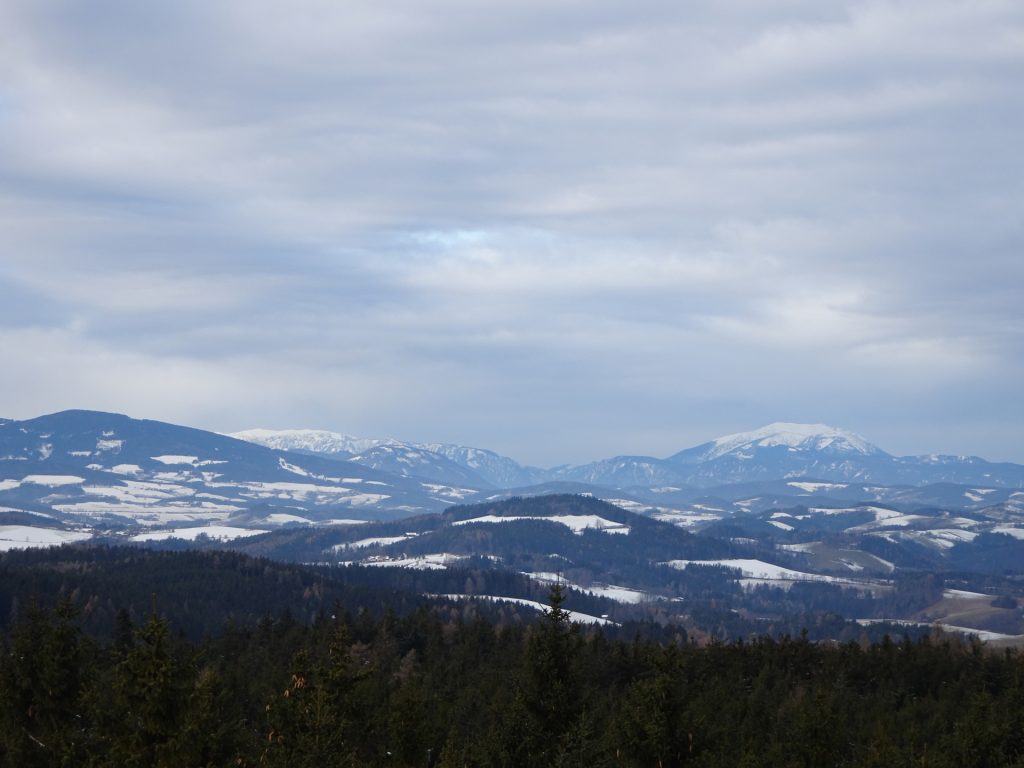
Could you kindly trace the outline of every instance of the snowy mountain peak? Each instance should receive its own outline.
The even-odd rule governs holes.
[[[352,455],[359,454],[381,445],[396,444],[393,440],[354,437],[331,431],[310,429],[296,429],[274,430],[256,428],[229,434],[230,437],[280,450],[303,451],[326,454],[337,454]]]
[[[733,434],[718,438],[709,443],[704,458],[708,460],[749,449],[760,448],[784,447],[798,451],[826,451],[830,453],[856,454],[864,456],[882,454],[881,450],[857,434],[826,425],[776,422],[753,431]]]

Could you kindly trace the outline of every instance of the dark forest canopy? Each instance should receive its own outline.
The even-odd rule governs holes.
[[[549,594],[552,611],[518,613],[509,606],[434,601],[413,592],[358,583],[319,572],[226,553],[179,553],[97,548],[12,554],[0,558],[0,586],[23,591],[0,638],[0,757],[3,765],[240,766],[679,766],[889,766],[893,765],[976,766],[1020,765],[1024,757],[1024,657],[942,637],[819,644],[800,634],[697,647],[675,627],[590,627],[567,622],[561,589]],[[143,572],[168,583],[155,601]],[[112,607],[104,631],[93,631],[94,616]],[[452,574],[405,574],[409,578],[452,578]]]
[[[184,640],[156,613],[137,626],[122,612],[111,640],[97,643],[81,632],[75,607],[68,598],[49,609],[29,604],[3,638],[0,659],[0,751],[4,765],[241,766],[635,766],[922,765],[963,767],[1017,765],[1024,756],[1024,659],[1014,652],[987,653],[979,646],[928,638],[870,645],[813,643],[802,637],[696,647],[681,641],[617,641],[567,622],[556,592],[547,616],[531,626],[503,625],[422,608],[404,616],[321,616],[309,625],[287,617],[234,628],[194,644]]]

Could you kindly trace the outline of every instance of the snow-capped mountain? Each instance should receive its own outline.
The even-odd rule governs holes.
[[[685,450],[666,458],[665,463],[677,470],[682,480],[692,485],[703,486],[781,479],[807,478],[835,482],[855,482],[885,485],[922,485],[938,483],[973,483],[987,486],[1024,487],[1024,466],[1012,464],[996,464],[974,457],[895,457],[856,434],[825,425],[775,423],[754,431],[725,436]]]
[[[544,481],[548,477],[544,470],[523,466],[512,459],[489,450],[446,443],[415,443],[386,438],[358,438],[327,430],[297,429],[280,430],[251,429],[230,434],[234,437],[276,449],[313,454],[333,458],[343,458],[375,468],[406,476],[414,475],[442,482],[457,482],[483,488],[506,488],[524,486]]]
[[[895,457],[855,433],[825,424],[776,423],[751,431],[727,435],[681,451],[666,458],[624,455],[579,465],[564,465],[548,469],[530,468],[491,451],[450,444],[355,438],[321,430],[251,430],[234,435],[271,447],[335,458],[346,457],[359,464],[398,474],[426,478],[441,483],[460,483],[476,488],[520,489],[551,482],[576,483],[609,488],[711,487],[729,484],[805,478],[832,482],[917,485],[940,483],[970,484],[1024,488],[1024,465],[991,463],[976,457],[939,456]],[[454,471],[453,463],[470,475]]]
[[[821,478],[850,480],[857,479],[864,472],[861,463],[892,458],[883,451],[856,434],[825,425],[813,424],[774,423],[753,431],[728,435],[685,450],[664,459],[647,456],[620,456],[584,465],[559,467],[551,471],[560,479],[621,487],[682,485],[703,487],[721,484],[806,476]]]
[[[68,411],[23,421],[0,420],[0,549],[74,541],[105,534],[139,539],[249,536],[283,526],[311,526],[403,518],[425,512],[439,512],[455,504],[571,493],[605,500],[617,506],[686,528],[713,531],[719,525],[723,536],[767,535],[777,537],[821,531],[873,537],[871,541],[940,547],[956,541],[1004,541],[1024,538],[1024,465],[990,463],[975,457],[894,457],[855,434],[822,425],[778,424],[710,441],[668,457],[621,456],[588,464],[543,470],[523,466],[491,451],[448,444],[412,444],[391,440],[365,440],[317,430],[251,431],[240,434],[292,449],[282,450],[207,431],[94,411]]]
[[[832,482],[914,485],[941,483],[971,484],[1024,488],[1024,466],[1013,464],[995,464],[976,457],[929,456],[921,457],[895,457],[852,432],[821,424],[774,423],[756,430],[724,436],[681,451],[664,459],[647,456],[619,456],[583,465],[557,467],[548,471],[548,478],[622,488],[668,486],[707,488],[721,485],[804,478]]]
[[[398,444],[398,441],[386,439],[358,438],[331,431],[311,429],[296,429],[276,430],[257,428],[229,434],[228,436],[274,449],[326,455],[341,458],[347,458],[384,444]]]
[[[707,462],[729,454],[738,456],[749,455],[755,450],[765,448],[784,448],[790,451],[815,452],[830,454],[867,456],[887,454],[857,434],[822,424],[806,424],[777,422],[753,431],[733,434],[718,438],[703,445],[678,454],[674,458],[703,449],[700,459]]]

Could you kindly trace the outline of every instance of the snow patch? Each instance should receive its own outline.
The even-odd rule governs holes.
[[[558,583],[578,591],[610,599],[617,602],[628,604],[637,604],[651,599],[646,593],[635,589],[612,585],[596,584],[586,587],[565,581],[560,574],[549,572],[524,572],[525,575],[541,583],[548,584]]]
[[[842,484],[819,482],[788,482],[787,485],[794,487],[809,493],[813,493],[823,490],[827,490],[844,489],[849,486]]]
[[[393,537],[373,537],[351,542],[344,542],[333,546],[332,549],[337,552],[374,546],[385,546],[410,539],[412,535],[402,535]]]
[[[265,522],[272,524],[279,525],[290,523],[296,523],[309,524],[313,522],[310,519],[297,515],[285,513],[274,513],[269,515],[265,518]]]
[[[139,465],[133,464],[119,464],[112,467],[110,471],[116,474],[125,475],[140,475],[143,471]]]
[[[21,483],[28,484],[32,484],[53,487],[81,484],[85,482],[85,479],[77,476],[67,475],[28,475],[22,479]]]
[[[172,455],[151,456],[150,458],[154,461],[167,465],[180,465],[182,464],[195,465],[199,462],[199,458],[196,456]]]

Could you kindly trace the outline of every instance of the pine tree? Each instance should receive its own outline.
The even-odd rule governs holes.
[[[538,625],[532,630],[526,651],[526,706],[532,717],[538,744],[533,753],[538,765],[549,765],[561,748],[561,739],[574,720],[578,707],[578,684],[574,658],[578,637],[568,611],[563,608],[564,590],[559,583],[550,588],[549,605]]]
[[[136,634],[136,642],[114,669],[111,690],[100,695],[111,702],[104,729],[112,760],[121,766],[169,766],[175,764],[172,739],[176,735],[184,704],[185,692],[182,676],[184,671],[171,646],[168,623],[154,612]]]

